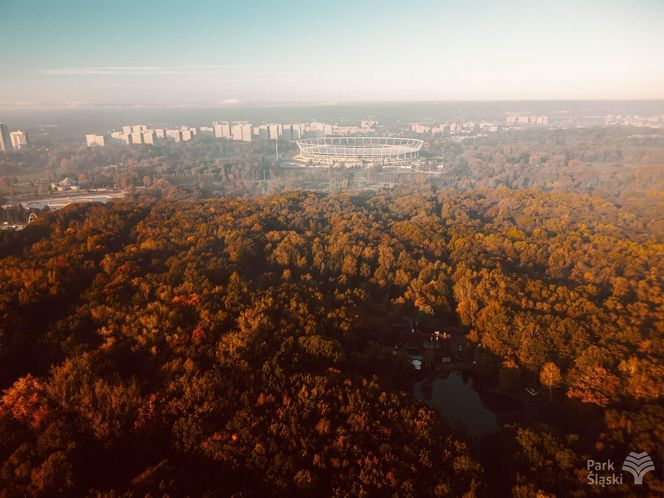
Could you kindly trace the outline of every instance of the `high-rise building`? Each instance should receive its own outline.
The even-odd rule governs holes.
[[[270,140],[274,140],[278,139],[281,135],[282,131],[282,125],[280,124],[268,124],[267,127],[267,133],[268,137],[266,137]]]
[[[148,130],[141,133],[142,141],[143,145],[144,144],[154,145],[156,141],[156,134],[154,130]]]
[[[138,131],[136,132],[132,132],[130,135],[130,140],[132,144],[143,144],[143,136],[142,132]]]
[[[420,123],[412,123],[411,126],[411,131],[418,134],[426,134],[431,132],[431,127]]]
[[[19,150],[25,148],[28,144],[29,140],[27,132],[21,131],[15,131],[10,133],[10,137],[13,148]]]
[[[231,135],[233,140],[251,142],[253,133],[253,128],[251,124],[246,122],[242,122],[238,123],[234,123],[231,128]]]
[[[498,131],[498,127],[496,123],[495,122],[487,121],[480,121],[478,125],[480,130],[489,132],[494,133]]]
[[[268,125],[262,125],[258,126],[254,128],[254,136],[262,140],[268,140],[269,136],[269,134]]]
[[[288,124],[284,124],[282,127],[281,138],[288,141],[293,140],[293,125]]]
[[[223,121],[221,122],[217,121],[213,122],[214,135],[216,138],[220,138],[231,139],[231,127],[228,121]]]
[[[187,141],[191,140],[196,133],[196,129],[194,128],[182,128],[181,131],[181,137],[182,141]]]
[[[306,130],[306,125],[302,124],[293,124],[292,126],[291,124],[292,135],[292,139],[295,140],[302,138],[303,138]]]
[[[86,134],[86,144],[88,147],[97,146],[104,146],[106,145],[105,141],[105,137],[102,135],[90,134]]]
[[[348,126],[334,125],[330,128],[332,129],[331,134],[335,136],[348,136],[361,133],[363,131],[360,127],[356,126]]]
[[[330,136],[333,134],[332,125],[321,122],[314,121],[309,124],[308,129],[309,127],[309,132],[312,136],[317,137]]]
[[[173,139],[176,143],[181,141],[182,139],[182,134],[181,130],[174,129],[170,129],[165,132],[166,137]]]
[[[9,131],[7,125],[0,123],[0,152],[7,151],[12,149],[12,145],[10,136]]]
[[[147,131],[148,128],[147,125],[126,125],[122,127],[122,129],[123,133],[128,134],[128,135],[134,133],[141,133]]]
[[[111,133],[111,138],[121,141],[125,144],[130,144],[130,134],[126,133],[123,131],[114,131],[112,132]]]
[[[284,125],[272,123],[273,124],[262,124],[257,127],[254,127],[253,134],[257,137],[264,140],[274,140],[279,138],[282,136]]]

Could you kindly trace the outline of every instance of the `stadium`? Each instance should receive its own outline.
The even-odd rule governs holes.
[[[405,166],[418,157],[419,152],[423,144],[422,140],[406,138],[384,137],[327,137],[323,138],[300,139],[295,141],[299,149],[299,153],[294,159],[311,165],[328,166],[342,165],[349,166],[380,165]]]

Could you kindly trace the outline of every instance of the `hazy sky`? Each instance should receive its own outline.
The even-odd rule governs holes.
[[[664,0],[509,0],[505,1],[439,0],[232,1],[16,0],[3,2],[0,12],[0,106],[118,104],[216,104],[226,102],[401,100],[600,99],[664,98]]]

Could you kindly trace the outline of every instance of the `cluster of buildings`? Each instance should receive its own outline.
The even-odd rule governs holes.
[[[252,139],[253,133],[253,126],[251,123],[244,121],[240,122],[218,121],[213,121],[212,125],[213,131],[213,135],[217,138],[224,138],[222,139],[250,142]]]
[[[548,116],[544,115],[537,115],[530,113],[506,113],[506,124],[513,126],[546,126],[549,124],[549,120]]]
[[[410,128],[410,132],[420,135],[469,135],[475,133],[494,133],[498,131],[502,124],[496,121],[484,121],[445,122],[441,124],[411,123]],[[550,123],[547,115],[537,115],[530,113],[507,113],[504,126],[511,127],[534,126],[546,126]]]
[[[409,353],[412,367],[417,370],[435,369],[438,365],[445,364],[460,360],[463,346],[464,335],[459,333],[454,327],[450,327],[445,330],[436,330],[432,332],[425,332],[419,328],[416,321],[401,317],[401,319],[392,324],[392,332],[394,336],[395,350],[403,349]]]
[[[122,131],[114,131],[110,133],[110,139],[127,144],[144,145],[154,145],[160,140],[169,139],[176,142],[187,141],[191,140],[198,132],[198,128],[188,127],[183,127],[176,129],[151,128],[146,125],[127,125],[122,127]],[[86,134],[86,144],[89,146],[103,146],[107,145],[109,139],[106,135],[90,134]]]
[[[211,135],[217,138],[235,141],[250,142],[255,139],[264,140],[297,140],[303,138],[318,138],[328,136],[349,136],[361,134],[374,134],[377,122],[373,120],[365,120],[358,126],[345,126],[315,121],[307,123],[286,124],[274,123],[255,125],[247,121],[214,121],[211,127],[183,127],[175,129],[151,128],[146,125],[131,125],[123,126],[121,131],[112,131],[110,135],[86,134],[86,145],[91,146],[106,146],[111,139],[127,144],[146,144],[153,145],[161,140],[170,140],[176,142],[185,142],[190,140],[199,133],[203,135]]]
[[[10,132],[6,124],[0,123],[0,152],[8,151],[13,149],[20,150],[28,146],[29,140],[27,132],[18,130],[16,131]]]
[[[346,136],[375,133],[376,121],[370,120],[365,120],[358,126],[345,126],[315,121],[304,123],[289,124],[275,123],[263,124],[255,126],[246,121],[240,122],[217,121],[213,122],[214,137],[248,142],[254,139],[267,140],[296,140],[304,138],[319,138],[329,136]]]
[[[492,132],[497,132],[499,128],[497,123],[488,121],[481,121],[479,122],[471,121],[465,122],[453,122],[434,125],[419,123],[411,123],[410,128],[411,132],[422,135],[452,135],[466,133],[472,133],[477,131]]]
[[[254,139],[267,140],[297,140],[303,138],[319,138],[327,136],[346,136],[375,133],[376,121],[370,120],[365,120],[358,126],[345,126],[315,121],[304,123],[287,124],[277,123],[260,124],[256,126],[246,121],[237,122],[213,121],[213,133],[216,138],[248,142]]]
[[[604,122],[607,125],[632,126],[638,127],[659,128],[664,127],[664,115],[641,116],[637,115],[606,115]]]

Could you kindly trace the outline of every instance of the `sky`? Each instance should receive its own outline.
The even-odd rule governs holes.
[[[391,101],[625,99],[663,99],[664,93],[664,1],[660,0],[402,0],[279,0],[186,0],[95,1],[91,0],[0,0],[0,108],[53,106],[232,105],[237,103]]]

